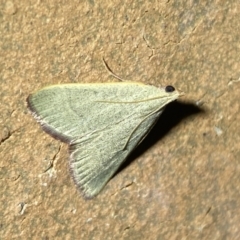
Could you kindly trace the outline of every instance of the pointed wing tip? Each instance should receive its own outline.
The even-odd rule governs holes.
[[[69,170],[73,180],[74,184],[78,190],[78,191],[82,197],[86,200],[90,200],[94,198],[99,193],[93,194],[91,194],[86,191],[85,187],[78,182],[74,172],[74,169],[71,164],[71,160],[70,159]]]
[[[69,144],[71,140],[70,138],[64,135],[62,135],[53,128],[46,123],[45,123],[43,119],[38,112],[35,106],[34,105],[33,101],[31,100],[32,94],[30,94],[27,98],[26,100],[27,104],[27,108],[28,108],[31,114],[41,126],[44,131],[48,134],[50,135],[57,140],[59,140],[65,143]]]
[[[102,184],[100,184],[100,187],[96,187],[95,185],[91,185],[90,183],[96,175],[92,176],[91,173],[89,176],[88,172],[86,176],[88,175],[87,180],[85,183],[81,183],[79,177],[79,176],[75,168],[74,164],[76,161],[76,160],[73,155],[74,152],[77,148],[73,143],[71,144],[69,144],[69,153],[70,157],[69,158],[69,171],[75,185],[82,197],[86,200],[90,200],[96,197],[102,190],[106,184],[106,182],[105,182]]]
[[[31,94],[27,97],[26,101],[27,103],[27,107],[31,114],[34,118],[38,122],[43,126],[43,123],[41,118],[37,112],[37,110],[34,105],[31,99],[32,95]]]
[[[32,94],[31,94],[27,97],[26,101],[27,103],[27,107],[30,111],[32,115],[36,114],[36,110],[31,100]]]

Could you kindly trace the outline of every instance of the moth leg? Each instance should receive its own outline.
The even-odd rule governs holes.
[[[123,149],[127,149],[126,148],[131,138],[134,133],[144,121],[152,115],[162,110],[158,109],[154,111],[149,114],[140,122],[139,123],[133,130],[130,134],[123,148]],[[139,145],[148,134],[151,130],[157,121],[158,119],[157,117],[155,121],[146,133],[139,142],[138,145]]]

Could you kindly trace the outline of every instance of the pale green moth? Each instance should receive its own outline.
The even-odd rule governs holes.
[[[161,88],[136,82],[120,82],[116,83],[73,84],[54,85],[44,88],[31,95],[27,98],[28,107],[36,119],[42,126],[45,131],[57,139],[69,144],[70,154],[70,168],[75,183],[81,190],[85,198],[91,198],[97,195],[114,174],[129,155],[142,141],[155,124],[166,105],[171,102],[177,99],[181,94],[171,86]]]

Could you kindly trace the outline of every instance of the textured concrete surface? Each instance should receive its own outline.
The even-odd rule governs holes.
[[[125,2],[118,0],[112,2],[88,0],[90,1],[0,1],[0,4],[0,188],[0,239],[7,239],[240,239],[240,234],[240,140],[240,100],[240,1],[139,1]],[[170,84],[187,93],[184,97],[169,107],[155,128],[118,173],[95,199],[88,201],[83,199],[74,185],[68,170],[68,147],[44,133],[28,112],[25,100],[30,93],[50,84],[77,82],[105,82],[116,81],[106,72],[101,59],[103,55],[114,72],[124,78],[156,85]]]

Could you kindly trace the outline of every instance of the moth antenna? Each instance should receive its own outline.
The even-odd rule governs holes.
[[[115,74],[110,68],[104,58],[103,56],[102,58],[103,62],[106,68],[111,75],[121,81],[125,81],[123,82],[130,81],[128,80],[122,79],[122,78]]]

